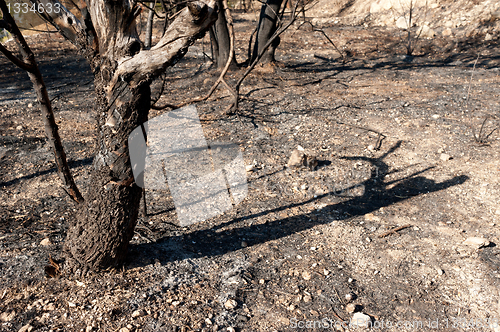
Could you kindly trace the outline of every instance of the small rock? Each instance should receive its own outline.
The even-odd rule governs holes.
[[[303,271],[305,272],[302,272],[302,276],[304,280],[310,280],[311,278],[311,273],[307,271]]]
[[[489,41],[493,39],[493,35],[492,35],[489,33],[487,33],[484,38],[485,41]]]
[[[33,327],[29,324],[27,324],[20,328],[18,332],[29,332],[33,330]]]
[[[34,106],[32,105],[34,104],[30,103],[28,104],[28,108],[30,108]]]
[[[346,301],[350,302],[351,301],[356,297],[351,293],[349,293],[345,295],[345,297]]]
[[[367,221],[380,221],[380,217],[376,216],[372,213],[368,213],[364,215],[364,219]]]
[[[488,246],[490,243],[487,239],[478,237],[469,237],[462,243],[473,247],[476,247],[477,249]]]
[[[436,34],[434,30],[428,26],[427,25],[423,25],[418,29],[417,34],[418,35],[422,38],[433,38]]]
[[[245,168],[247,172],[253,172],[257,170],[257,168],[253,165],[247,165]]]
[[[372,240],[368,237],[364,240],[366,240],[366,242],[370,243],[371,241]]]
[[[293,311],[295,309],[295,305],[291,304],[288,308],[289,311]]]
[[[450,28],[446,28],[446,29],[442,31],[442,36],[444,37],[448,37],[452,35],[452,30]]]
[[[311,301],[312,299],[311,295],[306,295],[308,294],[304,295],[303,300],[306,304],[307,303]]]
[[[438,268],[437,271],[438,275],[440,276],[444,274],[444,271],[442,269]]]
[[[265,282],[265,280],[264,279],[260,279],[259,282],[259,284],[264,284]]]
[[[40,245],[45,246],[52,245],[52,244],[49,238],[47,238],[43,239],[40,243]]]
[[[399,17],[395,24],[396,26],[397,27],[401,29],[406,29],[408,28],[407,19],[406,21],[405,17]]]
[[[130,330],[126,327],[124,327],[120,329],[119,332],[130,332]]]
[[[68,306],[71,307],[76,307],[76,304],[71,302],[68,302]]]
[[[237,301],[233,299],[230,299],[225,302],[224,306],[227,310],[231,310],[237,307]]]
[[[206,318],[205,321],[206,324],[208,325],[212,325],[213,324],[210,318]]]
[[[356,305],[352,303],[348,303],[350,304],[347,304],[345,309],[346,311],[346,312],[350,313],[354,313],[356,310]]]
[[[55,304],[53,303],[48,303],[44,308],[44,310],[48,311],[52,311],[55,310]]]
[[[4,322],[8,322],[12,320],[15,316],[16,314],[14,310],[10,312],[4,312],[0,314],[0,320]]]
[[[356,313],[354,313],[350,323],[352,326],[361,327],[369,327],[371,321],[371,317],[365,314],[358,312]]]
[[[232,327],[227,327],[227,331],[230,332],[235,332],[235,329]]]
[[[443,153],[440,156],[440,160],[444,161],[448,161],[449,160],[453,158],[448,154],[444,153]]]
[[[370,152],[374,152],[375,151],[375,147],[373,145],[369,145],[367,148]]]
[[[88,332],[90,332],[95,328],[91,325],[89,325],[87,326],[85,331]]]
[[[348,283],[352,283],[354,281],[353,278],[348,278]]]
[[[298,167],[305,166],[307,162],[307,158],[304,152],[297,149],[292,152],[292,153],[287,164],[288,167]]]
[[[435,119],[439,119],[440,117],[440,115],[436,114],[432,115],[432,118]]]
[[[324,269],[323,272],[324,275],[327,276],[328,276],[330,272],[326,269]]]
[[[132,313],[131,317],[133,318],[135,318],[139,317],[144,316],[145,312],[143,310],[139,309],[140,310],[136,310]]]
[[[248,245],[249,244],[245,241],[242,241],[241,243],[241,247],[246,248]]]

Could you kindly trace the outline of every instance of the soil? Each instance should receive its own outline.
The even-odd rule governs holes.
[[[1,57],[0,89],[0,331],[230,331],[357,330],[349,322],[354,310],[368,315],[374,327],[387,331],[433,330],[448,331],[499,331],[500,309],[500,204],[500,161],[499,62],[498,36],[491,40],[436,37],[420,40],[414,56],[407,56],[401,30],[332,25],[322,28],[343,54],[343,58],[321,34],[297,23],[283,36],[276,65],[257,68],[244,82],[240,107],[236,114],[228,115],[229,93],[221,88],[211,100],[196,104],[207,139],[239,144],[246,164],[255,166],[248,172],[248,197],[225,214],[187,227],[178,226],[173,203],[167,192],[146,190],[146,215],[141,214],[125,267],[79,279],[69,275],[49,279],[44,269],[51,256],[58,265],[69,219],[74,218],[75,206],[62,190],[28,76]],[[47,84],[64,144],[76,182],[84,193],[88,190],[94,146],[95,128],[93,84],[89,67],[73,47],[54,34],[41,34],[27,38],[35,51]],[[207,37],[193,46],[182,61],[167,72],[164,92],[158,104],[180,102],[207,92],[217,76],[204,54],[210,48]],[[246,59],[246,43],[256,21],[249,14],[235,14],[238,61]],[[290,155],[299,145],[319,161],[316,168],[286,168]],[[227,81],[231,85],[243,73],[244,69],[230,71]],[[488,241],[477,245],[468,238],[482,238]],[[164,111],[151,111],[151,119]]]

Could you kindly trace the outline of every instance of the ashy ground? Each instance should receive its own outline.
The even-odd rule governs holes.
[[[67,275],[54,279],[44,276],[50,255],[58,261],[69,220],[74,217],[74,206],[61,188],[29,81],[25,74],[1,57],[0,110],[0,331],[305,331],[363,330],[348,324],[356,312],[368,315],[373,325],[385,331],[500,331],[500,249],[500,148],[499,61],[498,34],[488,41],[440,36],[420,41],[415,57],[405,56],[404,34],[396,29],[327,25],[323,29],[344,54],[343,59],[321,33],[296,24],[284,35],[276,66],[259,68],[243,83],[241,107],[235,115],[225,114],[230,95],[222,89],[209,101],[196,104],[207,139],[238,143],[248,166],[249,196],[232,210],[218,217],[186,227],[178,226],[172,202],[167,192],[147,190],[147,216],[141,215],[126,266],[122,270],[99,273],[82,281]],[[93,155],[95,130],[92,77],[84,60],[66,42],[52,34],[28,38],[36,51],[49,88],[61,134],[78,185],[86,193]],[[202,53],[209,49],[207,39],[194,45],[184,59],[168,72],[164,93],[159,103],[183,101],[208,90],[217,76]],[[243,59],[255,15],[243,14],[235,16],[239,60]],[[319,161],[316,169],[285,167],[291,154],[299,145]],[[237,70],[229,73],[229,85],[243,73]],[[151,117],[162,113],[152,110]]]

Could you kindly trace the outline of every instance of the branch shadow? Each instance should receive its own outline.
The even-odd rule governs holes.
[[[348,220],[420,195],[440,191],[461,184],[468,180],[467,176],[461,175],[442,182],[436,182],[421,175],[433,167],[430,167],[399,179],[385,182],[383,177],[394,172],[389,172],[389,166],[383,160],[401,146],[401,140],[379,158],[372,158],[360,156],[344,158],[351,160],[361,160],[369,162],[373,167],[370,177],[356,186],[364,185],[365,189],[363,194],[339,203],[332,204],[324,208],[319,212],[312,212],[301,215],[274,220],[263,224],[237,226],[240,222],[304,205],[336,193],[330,192],[299,203],[294,203],[239,217],[234,219],[229,222],[215,226],[209,229],[195,230],[188,233],[159,239],[156,243],[140,244],[131,245],[127,263],[131,266],[144,266],[153,258],[163,264],[176,260],[197,257],[211,257],[224,254],[242,249],[240,244],[243,240],[251,246],[282,238],[314,227],[318,225],[330,223],[334,220]],[[221,229],[231,224],[235,225],[233,229],[222,231]]]
[[[4,182],[0,182],[0,188],[8,187],[9,186],[16,184],[21,181],[30,179],[35,178],[40,176],[57,172],[57,171],[56,167],[41,171],[40,171],[17,178]],[[74,161],[70,160],[68,162],[70,169],[75,168],[82,166],[86,166],[91,164],[93,160],[93,158],[87,158],[78,160]]]

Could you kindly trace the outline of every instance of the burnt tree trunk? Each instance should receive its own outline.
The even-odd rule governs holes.
[[[228,22],[225,15],[224,6],[222,0],[217,0],[219,11],[217,20],[213,27],[210,29],[210,33],[212,48],[212,52],[213,60],[217,68],[219,69],[223,68],[226,64],[230,56],[230,53],[234,51],[230,48],[230,35],[228,27]],[[237,67],[237,65],[234,54],[231,63],[231,67],[233,68]]]
[[[149,11],[146,26],[146,31],[145,36],[144,47],[147,49],[151,48],[152,42],[152,37],[154,18],[155,13],[154,11],[156,6],[156,2],[151,2],[150,4],[152,7],[154,9]]]
[[[80,48],[90,64],[95,78],[96,112],[98,118],[97,135],[98,144],[88,191],[85,201],[80,207],[69,228],[64,250],[66,259],[65,271],[86,273],[120,265],[124,260],[137,220],[142,190],[134,182],[128,147],[128,137],[132,130],[147,120],[151,102],[150,93],[151,81],[163,73],[167,67],[176,63],[187,51],[188,47],[204,34],[217,18],[215,0],[205,3],[200,1],[190,2],[175,19],[155,46],[148,50],[143,50],[134,23],[142,8],[133,0],[88,0],[88,8],[81,9],[85,20],[81,22],[63,7],[60,13],[46,13],[42,16],[60,30],[63,35]],[[58,0],[40,0],[56,3]]]
[[[257,36],[254,45],[251,63],[256,60],[258,56],[263,50],[266,44],[271,38],[277,29],[278,14],[283,1],[281,0],[267,0],[265,4],[262,4],[259,20],[257,31]],[[278,36],[265,52],[260,61],[263,63],[275,62],[275,51],[280,42],[280,38]]]

